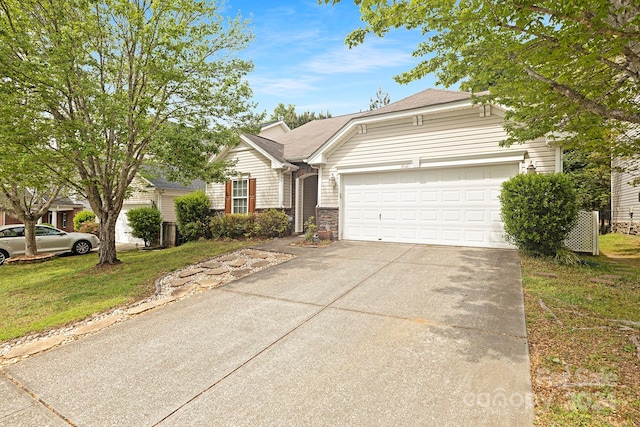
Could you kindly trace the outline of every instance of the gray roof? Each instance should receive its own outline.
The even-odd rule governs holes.
[[[201,180],[195,180],[187,185],[185,185],[179,182],[171,181],[162,176],[157,177],[145,178],[150,181],[155,188],[166,190],[187,190],[192,191],[201,190],[205,190],[205,182]]]
[[[139,173],[157,189],[166,190],[184,190],[188,191],[205,190],[206,185],[204,181],[200,180],[195,180],[186,185],[180,182],[170,181],[163,172],[161,166],[151,165],[143,165],[140,170]]]
[[[364,114],[366,117],[420,108],[432,106],[471,99],[471,93],[465,92],[437,89],[428,89],[375,110],[369,111]]]
[[[280,142],[284,145],[284,157],[291,161],[297,161],[305,159],[347,124],[352,119],[362,116],[363,112],[317,120],[315,120],[307,123],[278,138]]]

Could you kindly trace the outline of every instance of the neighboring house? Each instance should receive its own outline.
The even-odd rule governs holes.
[[[612,165],[611,190],[611,227],[613,232],[618,232],[634,234],[640,234],[640,161],[624,161],[614,160]],[[618,167],[624,167],[624,172],[619,172]]]
[[[116,224],[116,243],[134,243],[143,246],[144,240],[132,236],[130,227],[128,223],[126,214],[130,209],[155,206],[160,210],[163,222],[160,239],[160,243],[169,246],[175,245],[175,227],[176,221],[175,198],[191,193],[197,190],[205,190],[205,183],[201,181],[195,181],[186,186],[180,183],[170,181],[161,176],[150,178],[145,178],[139,173],[130,186],[133,191],[130,197],[125,200]]]
[[[77,203],[66,197],[60,197],[55,199],[48,210],[39,221],[39,223],[48,223],[59,229],[69,232],[73,232],[74,230],[73,220],[76,214],[84,209],[84,205]],[[18,224],[23,222],[13,217],[1,208],[0,209],[0,226],[3,225]]]
[[[330,228],[338,239],[488,247],[511,247],[504,241],[498,196],[503,181],[530,168],[542,173],[562,171],[562,153],[560,148],[550,144],[543,138],[524,144],[502,149],[498,144],[507,137],[503,128],[504,108],[491,105],[472,105],[469,93],[430,89],[376,110],[312,121],[291,131],[272,123],[258,135],[242,134],[238,146],[226,148],[213,158],[235,161],[235,175],[225,184],[207,183],[207,192],[212,201],[212,208],[219,212],[252,212],[273,208],[282,209],[293,218],[295,232],[303,232],[304,222],[313,214],[320,229]]]

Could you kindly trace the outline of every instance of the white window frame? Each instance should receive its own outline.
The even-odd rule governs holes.
[[[245,214],[249,213],[249,179],[247,178],[232,179],[231,192],[231,213],[240,213]],[[244,196],[236,196],[236,185],[239,183],[244,183],[245,187],[246,195]],[[239,211],[236,207],[235,200],[245,200],[244,211]]]

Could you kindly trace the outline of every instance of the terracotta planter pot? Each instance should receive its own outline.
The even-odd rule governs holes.
[[[325,240],[323,241],[330,240],[331,240],[332,234],[331,230],[320,230],[322,231],[318,231],[317,234],[320,240]]]

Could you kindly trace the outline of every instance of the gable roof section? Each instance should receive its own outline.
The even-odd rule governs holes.
[[[280,127],[283,131],[284,132],[290,132],[291,130],[286,123],[282,120],[278,120],[276,121],[272,121],[261,125],[261,133],[272,128]]]
[[[271,166],[276,168],[291,167],[297,169],[296,166],[288,162],[284,155],[284,145],[269,139],[255,135],[247,134],[242,134],[240,138],[273,162]]]
[[[312,121],[292,130],[288,133],[282,136],[279,140],[284,146],[284,157],[290,161],[301,161],[305,159],[342,128],[352,119],[363,115],[364,113],[356,113]]]

